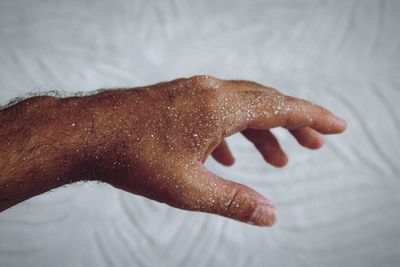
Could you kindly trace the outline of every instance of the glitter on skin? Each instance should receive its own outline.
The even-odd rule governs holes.
[[[286,96],[274,89],[253,82],[223,80],[208,76],[195,76],[138,88],[105,90],[89,96],[59,99],[57,111],[53,114],[57,127],[48,132],[48,136],[64,136],[57,141],[62,151],[68,151],[68,158],[74,159],[73,176],[58,174],[58,184],[74,182],[80,180],[97,180],[106,182],[118,188],[182,209],[212,213],[259,226],[271,226],[276,220],[275,209],[271,202],[249,187],[219,177],[207,170],[203,164],[210,154],[222,164],[229,165],[233,164],[233,158],[224,138],[240,131],[254,145],[268,162],[279,168],[287,163],[286,156],[269,129],[276,127],[283,127],[288,129],[302,146],[313,148],[321,145],[321,134],[331,134],[343,132],[347,125],[325,109],[304,100]],[[44,147],[47,139],[41,137],[40,141]]]
[[[263,196],[246,186],[229,181],[216,176],[204,168],[203,164],[209,155],[218,149],[224,152],[212,155],[220,162],[231,162],[229,149],[219,147],[225,137],[250,127],[254,132],[250,135],[244,132],[248,139],[261,147],[268,139],[259,135],[274,127],[285,127],[292,129],[308,127],[326,133],[338,133],[344,130],[344,126],[335,124],[331,113],[320,107],[304,101],[285,96],[276,90],[248,81],[232,81],[222,80],[208,76],[195,76],[131,90],[124,89],[105,91],[89,97],[93,103],[91,111],[95,122],[95,133],[91,139],[93,149],[100,160],[95,164],[98,168],[95,179],[105,181],[118,188],[162,202],[178,208],[214,213],[248,223],[264,226],[271,226],[276,219],[273,205]],[[268,161],[277,166],[283,165],[278,159],[283,157],[280,147],[275,145],[275,155],[264,156]],[[269,153],[269,150],[259,149],[262,154]]]

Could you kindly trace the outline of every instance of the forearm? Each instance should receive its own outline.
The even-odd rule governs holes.
[[[79,168],[79,158],[82,154],[80,142],[71,142],[71,139],[80,139],[73,135],[73,125],[66,125],[70,122],[65,119],[71,109],[62,103],[62,99],[46,96],[40,96],[27,99],[12,106],[0,111],[0,212],[22,201],[60,186],[81,179],[81,168]]]

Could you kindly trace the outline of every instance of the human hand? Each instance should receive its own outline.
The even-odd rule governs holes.
[[[90,173],[93,179],[104,181],[117,188],[155,200],[181,209],[214,213],[244,222],[264,226],[271,226],[276,220],[274,208],[270,201],[247,186],[223,179],[208,171],[203,164],[210,154],[219,162],[225,165],[232,165],[234,160],[224,138],[240,131],[248,140],[252,142],[268,163],[277,166],[284,166],[287,162],[287,158],[276,139],[269,129],[276,127],[283,127],[288,129],[301,145],[313,149],[321,147],[323,143],[322,134],[333,134],[343,132],[347,124],[325,109],[307,101],[284,95],[278,91],[249,81],[229,81],[206,76],[197,76],[135,89],[104,91],[98,94],[81,99],[91,114],[94,123],[87,134],[91,136],[86,144],[88,148],[85,159],[86,173]]]
[[[218,177],[205,169],[203,164],[210,154],[223,165],[231,165],[234,161],[224,138],[239,131],[255,145],[266,161],[276,166],[284,166],[288,160],[269,128],[286,127],[302,145],[309,148],[319,148],[323,143],[320,133],[327,134],[343,132],[347,124],[326,110],[309,102],[284,95],[273,89],[249,81],[228,81],[205,76],[196,76],[188,79],[180,79],[142,88],[106,90],[90,96],[62,98],[40,96],[27,99],[0,111],[0,176],[0,212],[29,198],[65,184],[81,180],[100,180],[119,188],[182,209],[214,213],[241,221],[261,225],[272,225],[275,220],[274,208],[268,200],[253,190],[243,185]]]

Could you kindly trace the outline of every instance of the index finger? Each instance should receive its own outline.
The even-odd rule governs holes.
[[[266,125],[268,128],[283,127],[290,130],[305,127],[310,127],[319,132],[325,134],[335,134],[343,132],[346,129],[347,125],[346,121],[334,115],[333,113],[326,109],[309,101],[289,96],[278,96],[278,103],[274,106],[272,111],[266,113],[269,107],[262,104],[255,108],[257,116],[249,123],[249,128],[265,128]]]
[[[306,100],[282,94],[278,90],[247,81],[228,81],[226,84],[229,90],[229,98],[232,102],[234,112],[230,112],[235,116],[234,122],[235,126],[230,128],[243,130],[247,128],[260,129],[268,129],[278,127],[283,127],[290,130],[305,127],[310,127],[323,134],[334,134],[343,132],[347,126],[347,122],[336,116],[327,109]],[[228,123],[232,124],[232,120]]]

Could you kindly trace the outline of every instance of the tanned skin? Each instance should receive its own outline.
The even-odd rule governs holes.
[[[91,95],[65,98],[49,96],[35,96],[0,110],[0,212],[20,202],[58,187],[78,181],[91,180],[106,182],[117,188],[161,202],[180,209],[213,213],[240,221],[262,226],[271,226],[276,220],[275,210],[271,202],[249,187],[219,177],[205,169],[203,164],[210,154],[223,165],[233,165],[234,159],[224,138],[238,132],[242,133],[257,149],[268,163],[280,167],[287,165],[287,157],[280,147],[277,140],[269,129],[279,127],[287,128],[302,146],[312,149],[320,148],[323,144],[322,134],[336,134],[345,131],[346,122],[325,109],[307,101],[285,95],[274,89],[249,81],[230,81],[207,76],[195,76],[138,88],[104,90]]]

